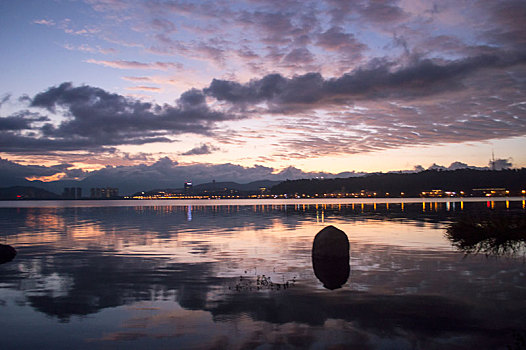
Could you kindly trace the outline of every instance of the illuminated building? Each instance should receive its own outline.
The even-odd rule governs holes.
[[[476,196],[485,197],[505,196],[509,195],[509,191],[508,191],[504,188],[481,188],[479,189],[474,189],[472,190],[474,195]]]
[[[119,192],[118,188],[114,188],[108,187],[106,188],[91,188],[91,198],[94,199],[114,198],[119,196]]]
[[[82,188],[78,187],[65,187],[63,192],[62,197],[66,199],[80,199],[82,196]]]
[[[456,192],[452,191],[446,191],[439,189],[434,189],[436,190],[428,191],[422,191],[420,195],[422,197],[453,197],[457,195]]]
[[[193,186],[191,181],[188,181],[184,183],[184,190],[185,194],[189,194],[192,193],[192,186]]]

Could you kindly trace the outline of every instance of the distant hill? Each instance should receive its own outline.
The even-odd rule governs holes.
[[[193,191],[205,191],[203,190],[212,191],[217,191],[225,189],[231,189],[241,191],[257,191],[261,188],[265,188],[269,189],[274,186],[280,183],[282,181],[261,180],[244,184],[240,184],[235,182],[215,182],[200,184],[193,187]]]
[[[0,188],[0,199],[5,200],[28,199],[57,199],[61,197],[55,193],[39,188],[31,186],[13,186],[11,187]]]
[[[409,174],[400,173],[376,174],[367,175],[362,177],[327,179],[288,180],[280,183],[272,188],[272,194],[305,194],[314,195],[318,193],[358,192],[362,190],[376,192],[383,196],[387,192],[394,196],[400,195],[401,191],[407,196],[417,196],[423,191],[429,191],[435,189],[439,189],[458,192],[463,191],[467,193],[476,188],[504,187],[512,191],[519,191],[526,188],[526,168],[521,169],[505,170],[500,171],[464,169],[449,171],[430,170]]]
[[[213,182],[196,185],[192,187],[192,193],[199,194],[210,193],[208,194],[228,192],[233,190],[240,193],[259,192],[263,188],[270,190],[271,187],[280,183],[280,181],[262,180],[243,184],[235,182]],[[145,195],[152,195],[160,192],[175,193],[184,193],[184,189],[180,188],[172,189],[169,188],[165,189],[156,189],[147,191],[143,191]],[[138,192],[133,195],[143,194],[142,192]]]

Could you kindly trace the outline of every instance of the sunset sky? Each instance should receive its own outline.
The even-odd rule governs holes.
[[[322,172],[326,173],[390,171],[460,162],[475,166],[487,166],[493,150],[496,158],[507,159],[516,167],[526,167],[526,2],[522,0],[498,1],[494,0],[466,1],[452,0],[304,1],[272,0],[264,1],[21,0],[0,2],[0,32],[2,77],[0,84],[0,168],[19,169],[27,179],[80,179],[101,168],[114,165],[132,171],[154,167],[183,168],[201,172],[203,181],[225,170],[261,172],[261,176],[290,169],[298,174]]]

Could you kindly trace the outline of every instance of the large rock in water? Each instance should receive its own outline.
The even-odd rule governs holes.
[[[350,247],[347,235],[342,231],[333,226],[327,226],[319,232],[314,239],[312,251],[312,259],[314,272],[316,276],[323,284],[325,288],[332,290],[342,287],[346,282],[350,274],[349,257],[349,249]]]
[[[8,245],[0,244],[0,264],[2,264],[10,261],[13,260],[17,253],[15,249],[12,246]]]
[[[326,227],[317,233],[314,239],[312,253],[313,257],[322,258],[345,258],[349,259],[349,243],[347,235],[341,230],[331,225]]]

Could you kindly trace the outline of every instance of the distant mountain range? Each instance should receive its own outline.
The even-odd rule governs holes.
[[[154,189],[170,189],[175,190],[183,188],[183,182],[169,179],[160,182],[157,178],[155,182],[148,181],[146,176],[139,181],[135,178],[129,178],[125,177],[117,178],[110,178],[97,175],[92,175],[82,180],[64,180],[45,182],[37,180],[32,181],[22,178],[3,176],[0,172],[0,183],[7,187],[19,186],[20,187],[33,187],[43,189],[61,196],[65,188],[70,187],[78,187],[82,188],[84,198],[89,196],[89,192],[91,188],[98,188],[113,187],[118,188],[121,195],[127,195],[141,191],[155,191]],[[257,190],[261,187],[269,188],[281,182],[282,181],[262,180],[247,183],[229,182],[213,182],[194,185],[194,190],[219,190],[226,187],[240,191],[250,191]]]
[[[265,180],[255,181],[243,184],[235,182],[212,182],[194,185],[191,193],[198,194],[225,194],[233,191],[238,194],[259,193],[264,187],[267,193],[280,194],[304,194],[313,195],[322,193],[353,193],[362,191],[371,192],[378,192],[378,197],[390,192],[391,196],[399,196],[402,191],[407,196],[417,196],[423,191],[428,191],[438,189],[446,191],[465,191],[467,196],[476,188],[500,187],[510,190],[510,194],[515,195],[526,188],[526,168],[506,170],[480,170],[470,169],[448,170],[428,170],[417,173],[402,173],[370,174],[365,176],[329,179],[322,179],[318,178],[298,180],[277,181]],[[0,189],[0,199],[30,198],[60,198],[64,187],[83,187],[83,197],[89,197],[89,187],[106,187],[99,183],[86,179],[81,181],[62,181],[46,182],[25,180],[24,185]],[[180,187],[159,187],[153,190],[145,190],[145,194],[154,194],[159,192],[184,193],[184,189]],[[147,183],[142,184],[146,187]]]
[[[5,188],[0,188],[0,199],[6,200],[25,199],[58,199],[61,197],[54,193],[45,190],[40,188],[29,186],[15,186],[11,187]]]
[[[260,165],[256,165],[249,167],[228,163],[218,164],[198,163],[192,164],[181,164],[167,157],[160,158],[156,162],[149,164],[140,164],[125,166],[107,166],[98,170],[86,171],[79,169],[70,169],[72,164],[60,164],[49,166],[33,164],[23,164],[0,157],[0,187],[25,186],[37,187],[61,195],[66,187],[82,187],[83,196],[88,196],[91,188],[117,188],[120,195],[130,195],[139,191],[149,191],[155,189],[175,189],[182,188],[185,181],[192,181],[197,188],[202,184],[211,188],[215,186],[231,186],[238,191],[244,191],[246,186],[251,190],[255,187],[269,187],[274,184],[286,180],[309,179],[334,179],[371,176],[375,174],[353,171],[347,171],[336,173],[332,173],[321,171],[306,171],[290,166],[280,170]],[[448,167],[433,164],[428,170],[442,170],[447,171],[463,169],[482,170],[500,170],[512,167],[512,163],[505,159],[491,160],[489,167],[476,167],[460,162],[454,162]],[[421,166],[415,166],[413,170],[405,170],[397,173],[418,173],[426,170]],[[41,179],[56,177],[62,180],[45,182],[37,180],[32,181],[27,179]],[[258,181],[273,181],[270,185],[266,183],[259,184]]]

